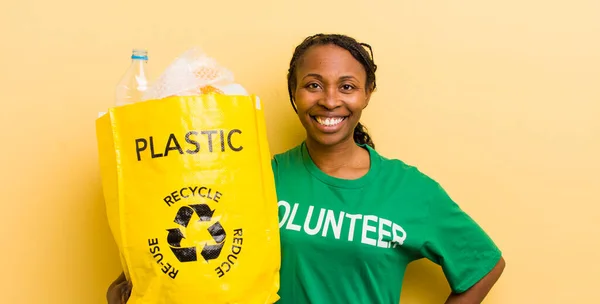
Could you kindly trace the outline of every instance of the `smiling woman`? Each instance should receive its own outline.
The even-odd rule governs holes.
[[[347,36],[318,34],[307,38],[295,49],[288,73],[288,90],[291,103],[306,132],[306,140],[295,148],[275,156],[273,163],[279,202],[282,254],[280,303],[309,303],[315,299],[324,303],[399,303],[405,269],[409,263],[420,258],[427,258],[441,265],[453,291],[446,303],[481,303],[503,271],[504,263],[501,252],[479,225],[456,204],[438,183],[414,167],[399,160],[388,159],[378,154],[370,137],[359,121],[376,87],[375,73],[377,69],[370,46]]]

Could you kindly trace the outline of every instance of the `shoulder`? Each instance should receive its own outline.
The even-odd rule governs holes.
[[[284,152],[273,155],[272,162],[278,165],[280,164],[295,163],[302,159],[301,149],[301,145],[298,145]]]
[[[301,144],[300,144],[284,152],[275,154],[271,160],[272,169],[276,179],[277,179],[278,173],[282,170],[290,169],[302,163],[302,157]]]
[[[403,160],[396,158],[389,158],[381,155],[373,150],[374,154],[380,159],[382,178],[402,184],[400,186],[407,186],[407,187],[415,190],[428,192],[439,187],[439,184],[429,175],[420,169],[417,165],[411,164]]]
[[[390,172],[394,171],[403,172],[403,175],[399,185],[397,186],[404,195],[414,198],[416,202],[427,208],[429,217],[438,219],[443,218],[463,220],[471,221],[467,214],[462,210],[458,202],[455,201],[440,182],[416,166],[408,164],[398,159],[384,159],[383,162]],[[433,228],[437,224],[432,224]]]

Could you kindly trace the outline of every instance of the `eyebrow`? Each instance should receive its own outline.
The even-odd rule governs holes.
[[[348,75],[349,76],[344,76],[340,77],[340,81],[341,80],[356,79],[356,77]]]
[[[318,79],[319,80],[323,80],[323,77],[319,74],[314,73],[310,73],[306,75],[301,79],[304,79],[308,77],[314,77]],[[340,77],[340,80],[356,79],[356,77],[348,75],[346,76],[344,76]]]
[[[320,74],[312,73],[310,73],[306,75],[302,78],[303,80],[309,77],[314,77],[320,80],[324,79],[323,78]]]

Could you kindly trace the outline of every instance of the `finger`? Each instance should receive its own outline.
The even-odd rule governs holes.
[[[123,285],[122,287],[121,285],[121,303],[123,304],[127,303],[128,300],[131,294],[132,286],[131,282],[125,281]]]
[[[122,282],[122,283],[115,284],[110,290],[108,297],[108,303],[116,304],[121,302],[121,298],[123,287],[127,283]]]

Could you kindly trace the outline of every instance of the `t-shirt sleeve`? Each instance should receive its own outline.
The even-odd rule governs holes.
[[[426,240],[421,249],[421,253],[428,259],[441,266],[453,292],[461,293],[467,290],[489,273],[501,258],[501,252],[485,231],[466,213],[454,202],[443,188],[438,183],[433,182],[429,198],[429,217]]]

